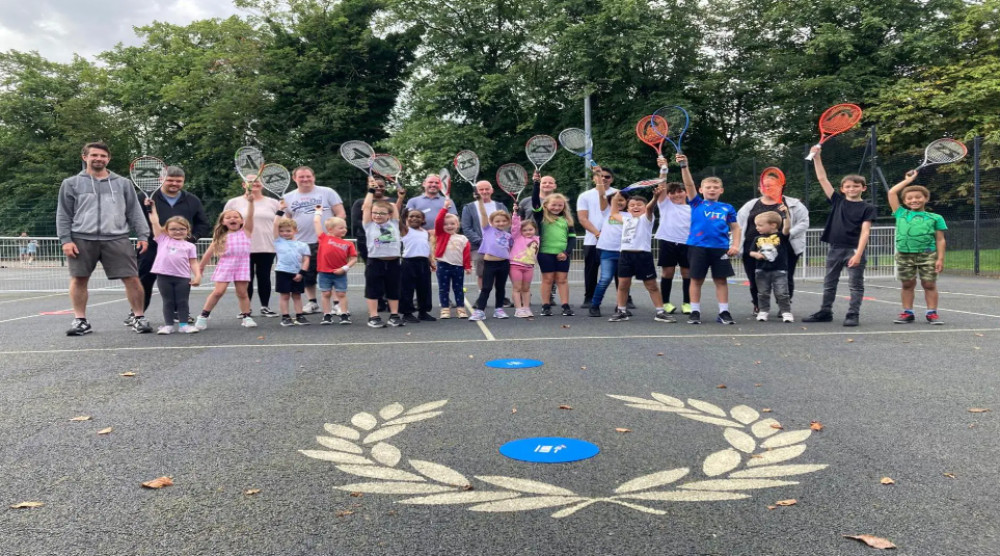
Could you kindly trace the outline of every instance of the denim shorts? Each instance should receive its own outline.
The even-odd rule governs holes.
[[[324,292],[334,290],[340,292],[346,292],[348,288],[348,278],[347,273],[338,275],[338,274],[323,272],[319,272],[317,276],[317,283],[320,290]]]

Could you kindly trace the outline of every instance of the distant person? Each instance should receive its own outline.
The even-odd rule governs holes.
[[[250,256],[251,240],[254,224],[255,204],[251,190],[247,190],[245,195],[248,202],[246,218],[236,210],[224,210],[219,216],[212,235],[212,240],[199,263],[202,274],[213,256],[219,257],[211,278],[214,288],[207,298],[200,315],[196,320],[195,326],[201,331],[207,328],[211,312],[225,293],[230,282],[233,283],[240,310],[241,325],[246,328],[254,328],[258,324],[250,317],[250,301],[247,291],[250,275]]]
[[[492,200],[492,195],[494,191],[492,184],[485,179],[475,184],[477,199],[463,206],[461,215],[462,227],[462,232],[469,240],[472,253],[473,264],[476,274],[478,287],[482,289],[484,265],[484,255],[479,252],[483,237],[483,229],[486,223],[480,221],[478,206],[478,201],[481,200],[485,208],[486,214],[490,215],[497,211],[508,212],[502,203]]]
[[[600,266],[600,256],[597,246],[598,238],[601,233],[601,228],[612,207],[602,210],[600,204],[600,194],[597,187],[598,182],[605,187],[605,195],[614,193],[618,190],[611,186],[614,181],[614,174],[609,168],[594,168],[593,179],[595,186],[579,195],[576,206],[577,218],[585,231],[583,252],[584,264],[584,300],[581,308],[589,308],[597,285]]]
[[[788,260],[791,249],[789,237],[794,217],[788,214],[788,208],[783,203],[779,208],[779,214],[772,211],[759,212],[754,218],[755,238],[747,255],[756,261],[754,274],[758,289],[756,305],[759,309],[755,320],[763,322],[768,320],[770,308],[770,301],[772,290],[779,309],[779,315],[784,323],[794,323],[788,286]]]
[[[441,307],[440,319],[451,319],[451,308],[449,292],[453,292],[455,303],[457,307],[457,318],[464,319],[468,317],[465,307],[464,286],[464,275],[472,272],[472,266],[469,239],[460,233],[460,221],[458,216],[449,212],[451,205],[450,199],[446,199],[445,204],[438,213],[435,223],[435,231],[434,254],[437,261],[437,268],[436,272],[439,289],[439,299]]]
[[[271,274],[275,259],[273,225],[278,216],[279,200],[263,195],[263,185],[251,174],[244,183],[244,188],[249,187],[252,193],[254,208],[254,224],[251,240],[250,263],[250,280],[248,284],[248,296],[252,301],[256,280],[257,292],[261,307],[260,316],[274,319],[280,315],[269,308],[272,286]],[[249,203],[244,194],[228,200],[223,210],[236,210],[246,218]]]
[[[436,174],[428,174],[425,178],[422,185],[424,191],[423,194],[408,200],[405,207],[407,211],[416,210],[422,212],[425,217],[425,222],[424,229],[429,231],[433,229],[433,219],[438,212],[444,205],[446,198],[440,192],[442,184],[440,176]],[[458,214],[453,205],[449,210],[449,213]]]
[[[157,329],[157,334],[164,335],[172,334],[175,330],[181,333],[198,333],[198,329],[188,322],[190,311],[189,303],[191,287],[200,285],[202,274],[198,262],[197,247],[189,241],[192,230],[191,224],[182,216],[176,215],[168,218],[162,226],[156,203],[148,198],[145,202],[150,209],[150,221],[153,232],[153,239],[158,245],[157,255],[150,270],[156,277],[156,283],[162,303],[164,319],[164,324]]]
[[[302,295],[304,291],[304,275],[310,266],[310,250],[308,244],[295,239],[298,227],[294,219],[283,217],[274,221],[272,230],[276,255],[275,278],[275,290],[279,295],[279,310],[281,314],[280,326],[284,327],[310,325],[303,312]],[[289,309],[290,301],[295,313],[294,320],[291,316]],[[322,213],[322,207],[317,207],[316,213]]]
[[[352,233],[356,241],[356,250],[361,260],[367,264],[368,257],[367,240],[363,220],[363,209],[364,197],[355,200],[351,208],[351,217]],[[367,187],[374,190],[373,201],[385,201],[396,204],[397,200],[386,196],[386,184],[383,178],[376,176],[368,176]],[[378,302],[377,310],[381,312],[389,310],[386,301],[383,297]],[[405,198],[405,189],[400,188],[400,192]]]
[[[355,244],[344,239],[347,234],[347,225],[343,218],[332,217],[321,223],[321,211],[314,214],[314,227],[319,240],[317,270],[318,268],[317,283],[322,295],[322,308],[324,315],[320,325],[329,325],[335,323],[333,306],[339,307],[340,311],[338,324],[345,325],[352,324],[347,295],[349,270],[357,263],[357,253]]]
[[[33,264],[37,249],[38,244],[36,240],[28,238],[27,232],[22,232],[20,236],[20,261],[25,267]]]
[[[111,157],[108,145],[99,142],[85,144],[82,150],[82,158],[86,166],[79,174],[63,180],[59,192],[56,219],[57,234],[68,261],[70,280],[69,292],[75,319],[66,334],[70,336],[80,336],[91,332],[92,328],[86,317],[89,279],[100,261],[108,280],[122,280],[130,307],[135,317],[131,328],[138,333],[149,333],[153,329],[144,315],[142,284],[139,279],[136,253],[129,238],[129,228],[133,229],[139,239],[137,245],[140,255],[147,250],[149,230],[141,204],[131,181],[106,169]]]

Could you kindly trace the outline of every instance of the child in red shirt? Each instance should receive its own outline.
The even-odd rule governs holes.
[[[322,210],[317,208],[314,219],[314,224],[318,238],[317,267],[317,283],[322,295],[322,308],[324,315],[321,325],[334,324],[334,314],[331,307],[332,294],[335,292],[340,311],[339,324],[347,325],[351,324],[347,298],[348,279],[347,272],[357,261],[357,253],[354,244],[343,239],[348,231],[346,221],[338,217],[330,217],[321,226]]]

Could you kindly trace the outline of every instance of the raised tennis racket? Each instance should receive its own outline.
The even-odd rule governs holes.
[[[626,193],[646,188],[655,187],[667,181],[663,178],[642,180],[629,185],[619,191],[621,193]]]
[[[151,194],[155,192],[161,185],[165,173],[166,165],[161,159],[150,156],[142,156],[133,160],[130,164],[130,177],[134,185],[149,199]]]
[[[256,180],[261,183],[262,187],[280,200],[287,191],[291,182],[291,176],[289,170],[285,167],[279,164],[273,163],[268,163],[261,168]]]
[[[761,190],[771,198],[778,199],[783,203],[784,199],[782,192],[786,182],[785,176],[779,168],[775,167],[768,167],[763,170],[759,179],[759,183]]]
[[[516,208],[520,195],[526,187],[529,181],[529,177],[527,172],[521,165],[514,163],[509,163],[501,166],[498,170],[496,175],[496,179],[498,186],[514,199],[514,205]]]
[[[402,165],[396,157],[388,154],[375,154],[371,159],[371,170],[389,180],[394,181],[397,176],[402,172]]]
[[[856,105],[852,104],[838,104],[826,110],[821,116],[819,122],[819,129],[821,133],[821,137],[817,146],[820,146],[832,137],[849,130],[855,126],[862,118],[862,109]],[[804,158],[807,160],[812,160],[815,154],[811,152]]]
[[[589,161],[592,168],[599,165],[592,159],[593,143],[584,130],[577,128],[568,128],[559,133],[558,137],[560,145],[566,150]]]
[[[340,150],[341,156],[351,165],[363,171],[370,176],[372,172],[372,159],[375,155],[373,148],[363,141],[352,140],[341,143]]]
[[[555,138],[547,135],[537,135],[530,138],[526,143],[525,150],[528,159],[533,165],[536,172],[540,172],[541,168],[554,157],[558,147],[558,143]]]
[[[470,150],[463,150],[457,154],[453,162],[455,168],[459,175],[467,182],[474,187],[480,171],[480,162],[477,154]]]
[[[690,124],[690,118],[688,113],[683,107],[677,106],[666,106],[658,109],[652,114],[654,118],[659,117],[664,119],[667,124],[667,132],[662,135],[665,140],[672,145],[678,154],[683,154],[682,149],[682,142]],[[659,127],[654,127],[653,130],[659,133]]]
[[[256,147],[245,146],[239,148],[235,154],[235,168],[238,173],[245,182],[253,181],[259,173],[264,164],[264,158],[262,152]]]
[[[451,176],[449,170],[446,168],[442,168],[439,173],[439,177],[441,182],[441,190],[445,197],[448,197],[450,192],[451,186]]]
[[[666,120],[658,116],[645,116],[639,120],[636,126],[636,134],[641,141],[654,149],[658,158],[662,157],[662,145],[668,132],[668,125]],[[664,165],[660,168],[664,170],[668,167]]]
[[[967,155],[968,149],[963,143],[957,140],[949,138],[942,138],[932,141],[925,149],[925,156],[923,162],[914,170],[919,171],[924,168],[929,166],[952,163],[959,161]]]

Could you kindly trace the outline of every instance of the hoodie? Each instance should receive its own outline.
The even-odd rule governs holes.
[[[134,188],[129,180],[112,172],[105,178],[94,178],[85,171],[63,180],[59,191],[56,219],[56,231],[61,244],[72,242],[76,239],[107,241],[129,237],[130,225],[134,230],[137,237],[144,241],[148,236],[149,230],[142,206]]]

